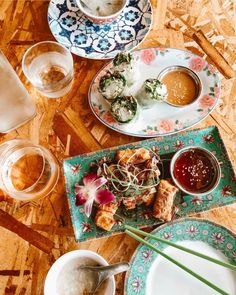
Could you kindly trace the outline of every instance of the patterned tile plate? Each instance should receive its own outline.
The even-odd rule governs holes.
[[[152,18],[152,9],[149,0],[131,0],[117,20],[116,20],[110,24],[102,25],[98,25],[94,24],[84,16],[78,7],[75,0],[51,0],[48,10],[48,20],[50,29],[57,41],[67,47],[76,55],[92,59],[111,59],[119,52],[124,50],[129,51],[133,49],[142,42],[151,28]]]
[[[135,252],[131,261],[131,267],[129,271],[126,275],[125,288],[125,295],[185,295],[217,295],[218,293],[209,287],[202,283],[156,253],[143,245],[140,245]],[[209,221],[200,219],[186,218],[169,223],[154,230],[152,234],[197,251],[225,262],[228,260],[231,264],[236,264],[236,236],[226,228]],[[223,267],[168,246],[154,240],[148,239],[150,243],[156,246],[170,256],[221,288],[230,295],[236,294],[236,273]]]
[[[101,70],[94,79],[90,88],[89,99],[90,107],[97,118],[104,124],[110,128],[124,134],[141,137],[150,137],[173,134],[191,127],[207,117],[213,110],[217,104],[220,94],[220,80],[218,75],[213,67],[200,57],[190,52],[171,48],[151,48],[147,49],[143,49],[133,52],[137,60],[137,71],[142,74],[137,75],[137,80],[130,90],[130,93],[134,95],[139,89],[146,78],[156,78],[160,71],[169,66],[174,65],[181,65],[192,69],[199,77],[203,86],[201,97],[194,103],[188,106],[181,108],[177,108],[164,103],[160,103],[150,109],[144,109],[140,110],[139,117],[134,123],[122,124],[117,123],[112,116],[109,110],[110,106],[108,104],[98,91],[97,88],[100,79],[111,66],[111,62]]]
[[[88,219],[84,213],[83,206],[75,207],[75,199],[74,186],[76,182],[81,183],[82,179],[90,170],[90,165],[93,161],[102,159],[104,156],[114,158],[116,151],[122,149],[142,147],[150,149],[155,147],[155,152],[158,152],[161,158],[171,158],[174,152],[183,147],[190,145],[203,147],[214,153],[218,160],[221,162],[222,178],[217,188],[213,193],[206,195],[201,198],[187,195],[177,196],[175,205],[178,210],[176,217],[183,217],[192,213],[205,211],[222,206],[228,205],[236,201],[236,185],[234,172],[218,130],[215,126],[204,129],[190,131],[176,135],[156,138],[142,141],[109,149],[102,150],[87,154],[82,155],[67,159],[63,162],[63,167],[66,183],[67,194],[76,241],[80,241],[107,236],[116,233],[120,232],[124,229],[122,223],[118,223],[114,225],[111,233],[98,228],[93,221],[94,214]],[[152,218],[152,212],[151,208],[138,206],[133,216],[126,219],[125,222],[130,225],[137,227],[143,227],[147,225],[154,225],[159,223],[158,220]],[[166,171],[170,168],[166,166]]]

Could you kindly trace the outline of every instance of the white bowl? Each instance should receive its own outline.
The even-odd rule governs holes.
[[[45,281],[44,290],[44,295],[57,295],[58,293],[56,289],[56,282],[59,274],[65,266],[66,265],[71,261],[79,257],[87,258],[91,258],[99,264],[103,266],[105,266],[109,265],[105,259],[96,253],[88,250],[74,250],[63,255],[53,264],[48,273]],[[108,279],[107,287],[105,292],[104,295],[115,295],[115,280],[113,275],[112,277]]]
[[[104,16],[98,16],[90,13],[87,9],[83,7],[80,0],[76,0],[76,2],[79,8],[84,15],[90,20],[94,23],[97,24],[101,24],[101,25],[113,22],[122,12],[124,10],[125,6],[127,6],[129,2],[129,0],[123,0],[123,4],[121,8],[116,12],[110,15]]]

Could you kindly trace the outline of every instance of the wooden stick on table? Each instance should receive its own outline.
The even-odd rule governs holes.
[[[209,42],[201,30],[197,30],[199,31],[194,32],[192,37],[202,49],[211,59],[214,63],[220,72],[227,78],[232,78],[235,76],[235,72],[218,50]]]
[[[207,55],[211,60],[212,62],[223,75],[228,79],[235,77],[235,72],[234,70],[229,64],[220,52],[210,43],[201,30],[197,30],[189,26],[185,21],[181,19],[181,21],[185,27],[183,31],[183,34],[190,38],[192,38],[201,48]],[[172,24],[172,20],[166,24],[166,27],[175,30],[179,31],[180,29],[179,27]]]
[[[15,233],[19,236],[44,252],[48,254],[51,253],[52,249],[54,248],[54,244],[51,240],[35,231],[17,220],[6,212],[1,209],[0,210],[0,226],[1,226]]]

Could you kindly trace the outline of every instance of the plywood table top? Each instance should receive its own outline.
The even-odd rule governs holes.
[[[49,40],[54,40],[47,23],[47,16],[48,0],[1,0],[0,5],[0,46],[25,85],[37,105],[37,114],[35,118],[21,127],[7,134],[0,134],[0,143],[15,138],[23,138],[42,145],[51,150],[56,156],[60,162],[66,157],[136,141],[136,138],[120,134],[101,124],[92,113],[89,107],[87,96],[90,83],[95,74],[106,62],[90,60],[74,56],[75,77],[73,87],[69,94],[60,99],[48,99],[39,94],[30,84],[23,75],[21,65],[22,57],[27,48],[40,41]],[[51,254],[46,254],[33,246],[12,232],[0,226],[0,294],[43,294],[43,287],[46,274],[53,262],[64,253],[76,249],[87,249],[98,252],[110,263],[129,261],[138,243],[126,235],[122,234],[106,238],[80,243],[75,243],[62,175],[57,186],[48,197],[36,202],[16,202],[0,193],[0,208],[31,228],[53,241],[54,247]],[[154,16],[153,28],[139,48],[160,46],[187,49],[202,56],[211,62],[207,56],[189,34],[189,28],[201,29],[210,42],[218,49],[232,67],[236,71],[236,9],[234,0],[201,0],[197,1],[189,0],[161,0],[157,1],[152,1]],[[219,128],[231,159],[235,168],[236,152],[236,82],[234,78],[228,79],[221,74],[222,93],[219,105],[208,118],[196,126],[198,128],[215,125]],[[223,225],[236,232],[236,204],[196,215],[200,217],[207,218]],[[124,273],[116,276],[116,295],[123,294]]]

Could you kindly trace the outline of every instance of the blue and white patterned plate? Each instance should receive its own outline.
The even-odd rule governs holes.
[[[114,57],[119,52],[124,50],[129,51],[138,46],[144,39],[151,28],[152,18],[152,9],[149,0],[131,0],[122,13],[115,21],[110,24],[102,25],[98,25],[94,24],[84,16],[78,7],[75,0],[52,0],[49,5],[48,12],[48,20],[50,29],[57,41],[71,50],[71,52],[79,56],[94,59],[109,59]]]

